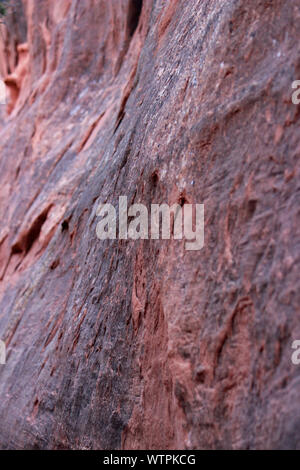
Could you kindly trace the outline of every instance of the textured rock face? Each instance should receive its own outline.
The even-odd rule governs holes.
[[[0,338],[7,343],[7,364],[0,367],[0,448],[37,449],[137,449],[300,448],[299,368],[291,363],[291,340],[300,339],[299,310],[299,108],[291,103],[291,82],[300,78],[299,41],[300,2],[281,0],[188,0],[143,0],[63,0],[19,1],[14,21],[9,15],[0,48],[0,70],[9,92],[8,113],[0,128]],[[184,240],[99,241],[96,236],[96,207],[101,201],[117,205],[119,196],[126,195],[129,203],[205,203],[205,247],[197,253],[184,250]]]

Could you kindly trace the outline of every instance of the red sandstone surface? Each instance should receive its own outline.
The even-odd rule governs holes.
[[[0,72],[8,93],[7,108],[0,107],[0,337],[7,345],[7,362],[0,366],[0,448],[5,449],[300,449],[300,367],[291,363],[292,341],[300,338],[299,123],[300,107],[291,104],[292,82],[300,78],[299,5],[298,0],[223,0],[112,0],[18,0],[8,14],[0,36]],[[184,250],[184,240],[97,240],[97,203],[117,204],[120,195],[127,195],[129,203],[203,203],[205,207],[205,246],[199,253]]]

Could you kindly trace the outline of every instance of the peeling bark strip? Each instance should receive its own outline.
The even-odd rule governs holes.
[[[299,1],[287,0],[171,0],[15,0],[0,27],[0,77],[6,88],[6,104],[0,104],[0,337],[6,347],[6,364],[0,366],[0,449],[300,449],[299,343],[300,339],[299,196]],[[205,206],[205,245],[195,253],[184,247],[197,239],[196,227],[191,224],[193,239],[189,240],[178,217],[198,202]],[[96,210],[100,202],[116,210],[116,237],[99,241],[95,233],[100,221]],[[131,230],[139,236],[137,205],[148,210],[149,238],[130,239]],[[177,240],[181,230],[187,240]]]

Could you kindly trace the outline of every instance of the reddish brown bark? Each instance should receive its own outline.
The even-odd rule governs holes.
[[[0,135],[0,338],[7,343],[7,364],[0,367],[0,442],[3,449],[137,449],[300,448],[299,368],[291,363],[292,339],[300,339],[299,314],[299,107],[291,104],[292,82],[300,77],[299,42],[299,6],[296,0],[227,0],[128,1],[23,0],[24,16],[17,15],[17,27],[10,18],[0,46],[0,69],[11,97],[6,118],[2,107]],[[120,195],[127,195],[129,203],[205,203],[205,247],[199,252],[186,252],[183,240],[101,241],[96,238],[96,205],[103,201],[116,205]]]

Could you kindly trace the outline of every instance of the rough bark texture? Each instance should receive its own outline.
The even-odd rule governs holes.
[[[38,0],[16,1],[19,14],[7,17],[7,28],[1,26],[1,71],[11,97],[0,127],[0,338],[7,343],[7,364],[0,367],[0,448],[32,449],[135,449],[300,448],[299,368],[291,363],[291,341],[300,338],[299,221],[299,108],[291,103],[291,81],[300,79],[299,32],[300,5],[298,0],[143,0]],[[183,240],[99,241],[96,236],[96,207],[101,201],[117,205],[119,195],[127,195],[129,203],[205,203],[205,247],[199,252],[186,252]]]

